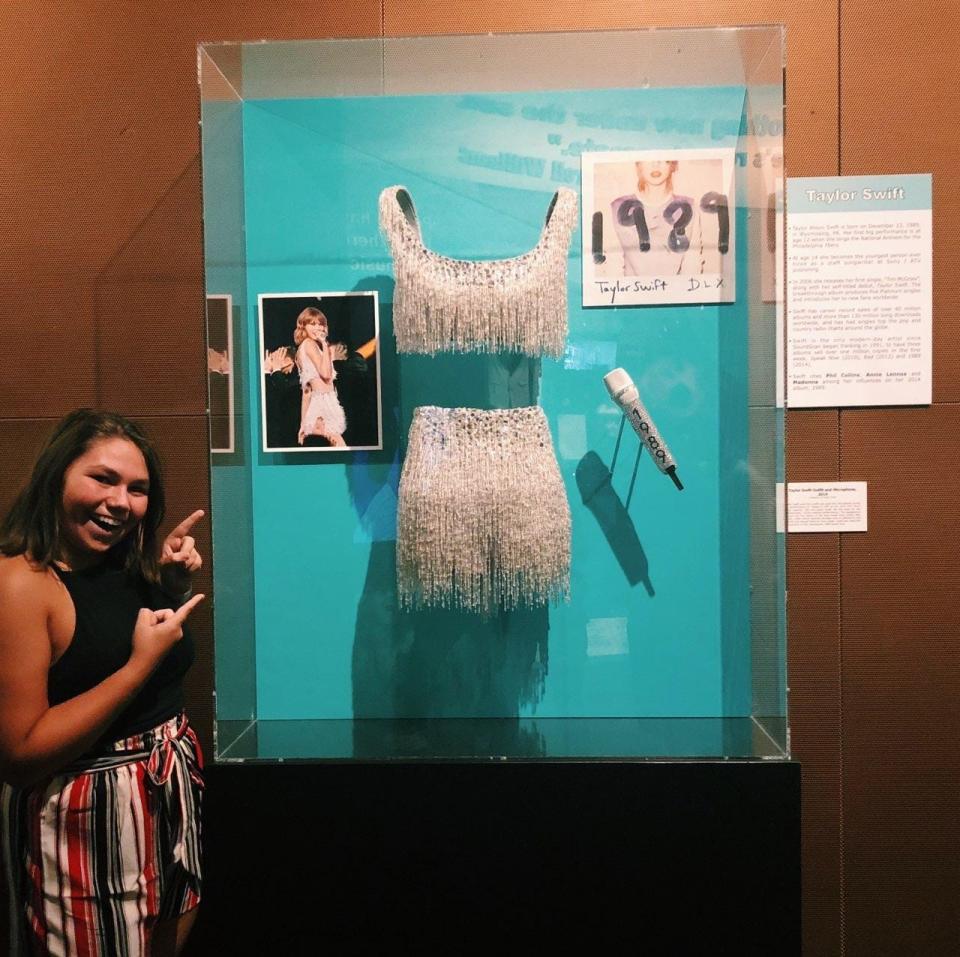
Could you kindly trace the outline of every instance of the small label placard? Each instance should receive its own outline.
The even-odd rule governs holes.
[[[801,532],[848,532],[867,531],[867,482],[837,482],[833,483],[787,483],[787,496],[788,531],[792,533]]]

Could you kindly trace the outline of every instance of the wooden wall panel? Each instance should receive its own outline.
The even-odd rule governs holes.
[[[802,762],[803,950],[808,957],[828,957],[840,952],[842,885],[842,783],[841,742],[842,720],[840,637],[840,575],[838,535],[829,534],[793,535],[788,540],[788,650],[789,708],[793,755]],[[792,481],[835,481],[839,471],[839,435],[836,411],[793,412],[789,415],[787,431],[787,476]]]
[[[953,238],[960,225],[960,201],[955,186],[960,137],[956,121],[960,90],[948,66],[960,40],[960,21],[949,4],[920,4],[907,17],[889,0],[851,0],[842,4],[841,93],[842,171],[846,174],[933,172],[934,178],[934,405],[930,408],[843,411],[842,418],[842,476],[869,482],[869,532],[843,538],[843,607],[845,751],[845,796],[848,954],[862,955],[922,954],[932,956],[960,953],[960,764],[956,744],[960,730],[960,618],[955,601],[960,534],[956,507],[960,381],[960,347],[957,343],[960,296],[954,278],[960,262]]]
[[[955,3],[914,4],[906,18],[900,5],[888,0],[849,0],[843,4],[841,79],[842,131],[842,170],[844,174],[932,172],[934,177],[934,401],[960,400],[960,285],[956,282],[960,261],[956,240],[960,225],[960,193],[957,188],[957,158],[960,153],[960,89],[953,66],[960,41],[960,19]],[[884,23],[896,25],[892,28],[878,26]]]
[[[198,111],[196,44],[202,40],[378,35],[381,6],[372,0],[343,5],[291,2],[275,5],[247,2],[122,4],[98,0],[65,0],[56,4],[0,4],[0,353],[7,359],[0,388],[0,415],[12,416],[59,415],[79,405],[110,404],[141,410],[199,414],[204,408],[203,296],[193,296],[188,317],[181,282],[202,276],[198,187]],[[109,287],[120,279],[174,281],[169,298],[159,294],[160,310],[131,315],[123,309],[124,290],[112,297]],[[132,375],[96,378],[100,358],[114,371],[120,361],[134,360]]]
[[[94,330],[97,402],[100,406],[123,408],[131,414],[202,414],[207,407],[205,350],[196,346],[204,341],[204,290],[202,228],[196,212],[202,207],[200,160],[194,157],[98,276],[94,288]]]
[[[0,444],[3,466],[0,470],[0,514],[5,514],[19,491],[26,484],[36,457],[51,431],[54,420],[18,418],[0,418]]]
[[[73,408],[93,405],[95,398],[95,353],[90,320],[93,309],[92,275],[59,275],[45,264],[38,266],[33,275],[16,275],[20,264],[12,260],[8,269],[5,254],[0,263],[0,354],[3,364],[0,376],[0,417],[58,416]],[[0,236],[6,237],[15,227],[0,227]]]
[[[923,408],[844,411],[842,418],[842,479],[868,481],[869,532],[842,537],[843,598],[845,823],[847,866],[851,889],[846,907],[850,953],[871,954],[921,953],[931,956],[960,953],[960,753],[960,610],[955,602],[960,568],[960,515],[956,507],[955,478],[960,469],[957,435],[960,428],[960,407],[950,404]],[[910,449],[909,460],[896,459],[897,444]]]
[[[205,414],[207,399],[203,279],[161,274],[152,277],[99,279],[95,285],[94,343],[97,374],[95,382],[96,404],[101,407],[122,409],[130,414]]]
[[[956,859],[922,860],[885,859],[862,863],[852,855],[846,865],[848,897],[852,919],[847,926],[846,957],[938,957],[957,954],[958,925],[960,917],[957,888],[960,883],[960,866]]]

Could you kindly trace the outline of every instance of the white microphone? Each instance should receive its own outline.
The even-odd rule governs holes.
[[[684,489],[676,473],[676,463],[668,447],[656,428],[648,412],[641,401],[638,390],[628,373],[623,368],[616,368],[604,376],[604,383],[612,399],[621,409],[639,438],[647,448],[660,471],[669,476],[679,490]]]

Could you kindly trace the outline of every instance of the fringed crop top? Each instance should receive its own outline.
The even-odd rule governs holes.
[[[302,344],[297,350],[296,359],[296,363],[302,389],[307,389],[311,382],[316,379],[321,378],[319,371],[314,363],[307,353]],[[331,380],[337,379],[337,373],[331,362],[332,373]],[[327,345],[323,348],[329,348]]]
[[[392,186],[380,193],[379,220],[393,256],[395,276],[393,324],[399,352],[434,354],[441,351],[474,352],[514,351],[533,356],[562,356],[567,332],[567,259],[571,236],[577,222],[577,194],[569,188],[558,189],[550,205],[539,242],[533,249],[517,257],[499,260],[458,260],[432,252],[423,243],[413,201],[404,186]]]

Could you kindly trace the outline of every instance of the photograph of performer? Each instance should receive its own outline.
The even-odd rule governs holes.
[[[329,330],[326,316],[318,309],[309,306],[300,313],[293,336],[297,348],[296,361],[302,392],[300,425],[297,440],[301,446],[308,435],[322,436],[333,446],[345,447],[343,435],[347,427],[345,413],[338,399],[334,384],[336,373],[327,339]]]
[[[264,451],[344,451],[382,448],[381,435],[377,297],[373,292],[355,293],[278,294],[260,295],[260,333]]]

